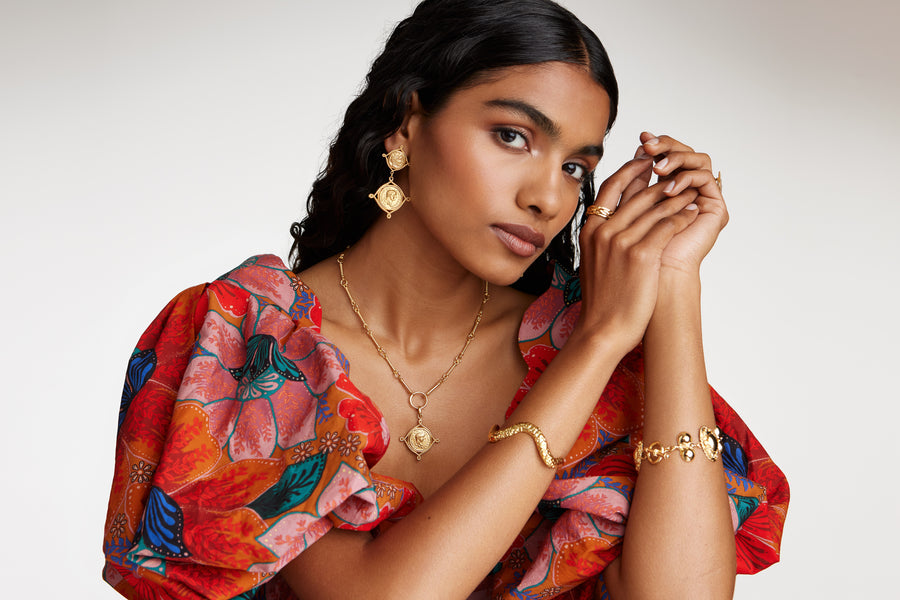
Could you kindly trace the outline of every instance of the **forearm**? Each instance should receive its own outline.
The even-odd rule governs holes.
[[[503,555],[536,507],[556,472],[541,463],[531,438],[523,433],[494,444],[486,444],[464,467],[418,508],[375,539],[355,532],[333,531],[307,549],[282,572],[298,595],[319,598],[371,597],[415,597],[466,598]],[[509,423],[531,421],[543,431],[555,456],[565,455],[576,440],[623,351],[596,343],[599,335],[587,340],[575,333],[516,410]],[[354,573],[354,577],[322,578],[323,573],[334,572],[337,555],[343,568]]]
[[[735,574],[735,545],[721,461],[711,462],[698,449],[692,462],[684,462],[677,452],[655,465],[644,463],[637,479],[618,571],[611,574],[611,591],[620,591],[613,597],[640,598],[679,597],[702,598],[732,597]],[[664,273],[660,281],[660,298],[647,330],[644,343],[646,391],[645,402],[644,445],[658,441],[667,446],[674,445],[679,432],[687,432],[697,442],[699,426],[715,427],[703,357],[700,316],[700,283],[698,277],[668,276]]]

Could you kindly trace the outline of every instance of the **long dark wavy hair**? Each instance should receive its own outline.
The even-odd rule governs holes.
[[[610,97],[610,113],[607,132],[616,118],[619,89],[607,53],[596,35],[570,12],[550,0],[426,0],[417,6],[413,14],[398,24],[367,76],[364,89],[349,105],[341,127],[332,143],[326,167],[321,171],[308,197],[306,218],[291,225],[293,243],[290,256],[293,272],[300,272],[357,242],[382,212],[367,195],[387,180],[389,172],[382,156],[385,139],[400,128],[415,92],[426,115],[438,112],[454,92],[475,84],[487,73],[512,66],[557,61],[585,66]],[[574,229],[571,220],[513,287],[536,295],[548,289],[552,261],[573,270],[575,255]],[[594,183],[588,178],[582,188],[579,206],[594,199]]]

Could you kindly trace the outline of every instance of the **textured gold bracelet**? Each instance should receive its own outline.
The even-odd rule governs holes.
[[[702,425],[699,429],[699,442],[692,442],[690,434],[682,432],[676,437],[677,445],[666,447],[657,441],[644,448],[642,441],[637,442],[634,452],[635,469],[639,472],[643,461],[656,464],[669,457],[671,453],[678,451],[685,462],[691,462],[695,456],[694,448],[701,449],[709,461],[715,461],[719,458],[722,448],[721,432],[718,427],[710,428]]]
[[[563,458],[556,458],[551,455],[546,438],[540,429],[532,423],[526,422],[521,422],[500,430],[499,425],[495,425],[489,433],[488,439],[490,443],[495,443],[519,433],[526,433],[530,435],[534,442],[541,459],[548,468],[556,469],[565,462]]]

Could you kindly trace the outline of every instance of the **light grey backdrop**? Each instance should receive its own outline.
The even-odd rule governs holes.
[[[0,242],[4,257],[2,373],[2,564],[4,596],[114,597],[100,581],[102,527],[111,475],[116,416],[126,360],[141,331],[170,297],[185,287],[215,277],[256,252],[288,253],[288,224],[301,216],[302,203],[341,115],[391,26],[410,11],[410,0],[371,2],[0,1]],[[704,268],[705,337],[710,379],[747,421],[789,477],[793,491],[780,564],[754,577],[739,577],[736,598],[886,597],[900,559],[895,541],[900,532],[895,435],[898,417],[896,388],[898,211],[894,162],[898,140],[898,11],[877,0],[812,2],[611,2],[572,0],[565,3],[597,31],[609,50],[622,87],[621,112],[600,172],[608,173],[633,153],[640,130],[672,134],[711,154],[722,173],[732,219]]]

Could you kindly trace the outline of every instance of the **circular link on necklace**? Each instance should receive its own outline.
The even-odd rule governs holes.
[[[377,352],[387,364],[394,376],[409,395],[408,400],[411,407],[417,411],[417,423],[406,435],[399,438],[416,457],[419,461],[424,453],[430,450],[432,446],[440,441],[423,423],[423,410],[427,406],[429,397],[439,386],[445,382],[460,363],[470,344],[475,339],[475,334],[482,319],[485,305],[490,298],[488,281],[483,281],[483,289],[482,300],[470,331],[467,335],[462,348],[456,356],[450,366],[427,392],[413,392],[407,384],[398,370],[393,364],[383,347],[379,344],[371,328],[362,316],[359,306],[351,294],[348,281],[344,273],[343,265],[345,253],[340,253],[337,258],[340,276],[340,285],[344,290],[349,301],[351,308],[359,320],[364,331],[374,345]],[[417,406],[415,398],[420,397],[424,400]]]
[[[409,403],[412,408],[418,411],[420,411],[426,407],[428,403],[428,395],[423,392],[414,392],[409,395]],[[417,397],[421,397],[423,400],[421,404],[417,405],[413,400]]]

